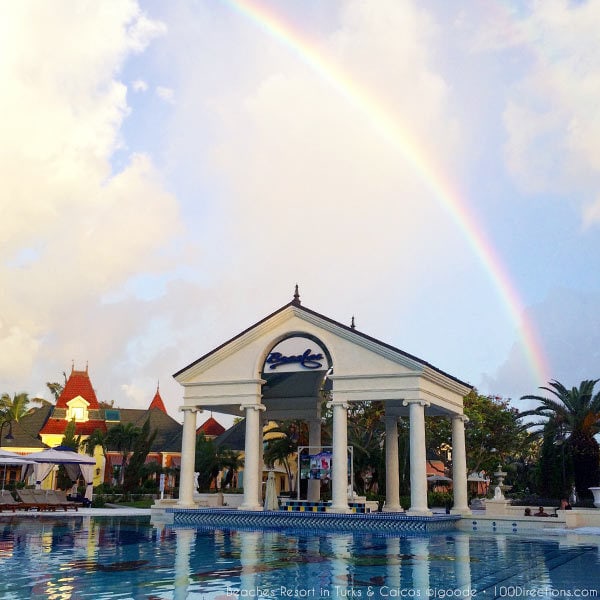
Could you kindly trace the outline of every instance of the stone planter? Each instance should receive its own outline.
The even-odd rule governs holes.
[[[600,487],[589,487],[591,488],[587,488],[593,493],[594,499],[594,505],[596,508],[600,508]]]

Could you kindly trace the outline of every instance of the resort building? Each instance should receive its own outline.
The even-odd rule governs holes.
[[[69,423],[75,423],[74,435],[84,441],[97,430],[105,434],[113,427],[119,425],[141,428],[147,420],[151,431],[157,432],[145,462],[154,462],[170,471],[166,481],[166,490],[176,487],[180,458],[182,426],[168,414],[158,387],[147,409],[116,408],[98,401],[88,370],[77,370],[73,367],[63,389],[54,405],[48,403],[41,407],[32,410],[18,422],[11,422],[11,441],[4,440],[3,448],[25,455],[51,447],[59,446],[62,442]],[[123,459],[122,453],[109,450],[105,452],[99,444],[95,450],[96,466],[93,481],[94,486],[104,483],[113,483],[118,480]],[[7,482],[17,478],[18,467],[7,472]],[[55,486],[53,474],[42,485],[51,488]]]

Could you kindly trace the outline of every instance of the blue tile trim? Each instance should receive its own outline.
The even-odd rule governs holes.
[[[345,514],[326,512],[266,511],[247,511],[231,509],[191,509],[167,508],[166,513],[173,514],[173,524],[234,528],[271,529],[292,529],[338,531],[378,532],[389,533],[410,533],[455,530],[459,515],[410,516],[399,513],[373,513],[365,514],[355,513]]]

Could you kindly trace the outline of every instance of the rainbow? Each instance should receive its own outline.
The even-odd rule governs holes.
[[[294,54],[347,102],[354,107],[389,144],[395,148],[406,163],[410,165],[421,181],[445,209],[461,231],[486,272],[517,329],[528,363],[538,385],[544,385],[549,379],[549,370],[546,358],[535,329],[526,318],[522,302],[516,288],[500,258],[460,195],[427,153],[422,145],[384,106],[372,93],[333,62],[327,59],[319,49],[274,13],[254,0],[224,0],[229,5]]]

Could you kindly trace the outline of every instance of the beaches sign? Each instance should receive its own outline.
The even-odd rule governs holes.
[[[325,354],[313,340],[305,337],[294,336],[286,339],[275,346],[269,353],[265,361],[264,371],[273,371],[277,369],[288,372],[293,371],[328,369],[328,364]],[[316,350],[312,349],[316,346]]]

